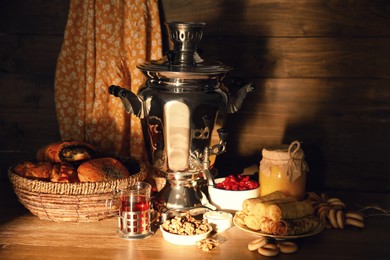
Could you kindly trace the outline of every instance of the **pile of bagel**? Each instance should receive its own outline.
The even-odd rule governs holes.
[[[347,225],[353,226],[359,228],[364,228],[365,225],[364,216],[362,213],[354,211],[347,210],[346,205],[340,198],[333,197],[329,198],[327,194],[323,193],[319,195],[313,192],[308,192],[308,199],[311,203],[314,209],[314,213],[319,219],[321,221],[325,228],[343,229]]]

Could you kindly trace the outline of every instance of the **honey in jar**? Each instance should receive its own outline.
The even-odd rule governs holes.
[[[263,196],[271,193],[275,191],[281,191],[288,196],[292,196],[300,200],[304,199],[306,187],[306,175],[309,170],[308,166],[304,159],[304,151],[300,148],[300,144],[297,140],[288,145],[282,145],[267,147],[262,150],[262,159],[260,162],[259,176],[260,188],[260,195]]]

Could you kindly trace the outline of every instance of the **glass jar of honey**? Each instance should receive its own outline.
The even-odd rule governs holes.
[[[288,145],[282,145],[267,147],[262,150],[262,154],[263,158],[260,162],[259,172],[260,194],[262,196],[269,194],[275,191],[281,191],[288,196],[292,196],[300,200],[304,199],[306,188],[306,175],[309,170],[308,166],[304,159],[304,153],[300,146],[300,142],[295,141]]]

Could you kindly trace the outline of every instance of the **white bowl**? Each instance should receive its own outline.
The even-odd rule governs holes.
[[[178,245],[196,245],[197,242],[207,238],[213,229],[211,225],[209,223],[209,231],[205,233],[197,235],[184,235],[174,234],[167,231],[163,229],[162,225],[160,225],[160,229],[162,233],[165,240],[170,243]]]
[[[220,233],[232,227],[233,223],[232,224],[233,215],[227,212],[219,211],[209,211],[203,214],[203,218],[206,219],[208,223],[212,225],[214,231],[218,233]]]
[[[242,204],[245,199],[254,198],[260,196],[260,187],[256,188],[256,189],[236,191],[232,190],[228,190],[220,189],[215,187],[209,186],[208,189],[211,204],[217,207],[218,210],[237,211],[242,210]],[[224,181],[225,178],[218,178],[214,180],[216,184]]]

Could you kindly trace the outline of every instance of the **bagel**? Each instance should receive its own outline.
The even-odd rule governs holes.
[[[65,162],[61,162],[63,163],[54,164],[53,170],[51,175],[50,177],[50,181],[53,182],[72,183],[79,182],[77,172],[73,165],[69,163]]]
[[[94,158],[96,151],[92,145],[85,142],[77,141],[68,141],[70,142],[64,141],[66,142],[61,142],[51,143],[41,148],[37,151],[36,158],[39,161],[49,161],[54,163],[67,162],[80,162]]]
[[[49,181],[53,170],[54,164],[50,162],[38,162],[36,163],[28,161],[27,161],[17,164],[13,169],[13,171],[20,176],[32,179],[43,180]]]

